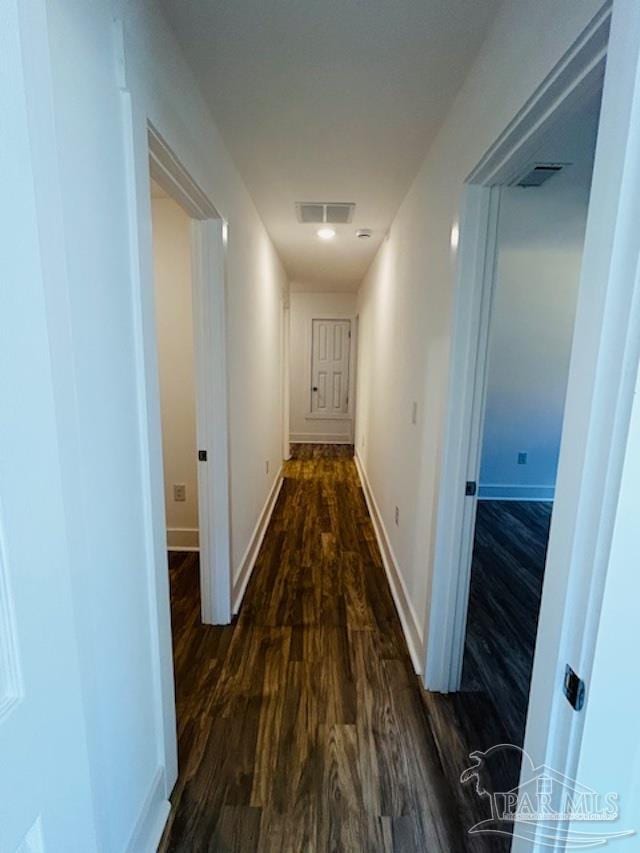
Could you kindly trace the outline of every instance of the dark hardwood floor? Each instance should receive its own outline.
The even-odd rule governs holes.
[[[476,521],[462,687],[460,692],[447,695],[424,693],[429,722],[463,825],[468,827],[478,820],[481,807],[472,786],[455,785],[455,781],[469,764],[469,753],[474,750],[484,751],[497,744],[523,745],[531,673],[552,505],[548,503],[479,501]],[[516,750],[505,750],[496,756],[490,772],[493,791],[509,791],[519,783],[520,755]],[[467,839],[468,850],[509,850],[508,838],[488,839],[482,836]]]
[[[547,502],[478,501],[462,684],[463,690],[482,691],[500,718],[509,742],[522,747],[523,741],[551,515],[552,504]]]
[[[458,782],[471,750],[499,743],[502,733],[492,705],[481,690],[449,696],[423,693],[412,669],[349,447],[299,446],[285,469],[285,481],[237,620],[231,627],[200,625],[197,555],[171,554],[170,563],[178,719],[180,776],[172,796],[172,809],[161,851],[268,851],[307,853],[314,851],[506,851],[505,840],[467,836],[466,828],[488,815],[488,803]]]

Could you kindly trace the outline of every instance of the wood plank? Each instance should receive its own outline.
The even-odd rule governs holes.
[[[348,852],[397,853],[504,849],[495,842],[468,838],[465,828],[478,817],[475,794],[460,787],[455,777],[468,752],[474,724],[462,725],[450,697],[424,696],[414,675],[349,446],[297,446],[284,469],[284,483],[247,589],[241,611],[233,625],[219,629],[199,624],[198,555],[170,555],[179,745],[180,777],[171,798],[172,808],[161,851],[238,851],[274,853]]]

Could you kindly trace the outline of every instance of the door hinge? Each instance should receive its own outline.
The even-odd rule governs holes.
[[[580,711],[584,705],[586,689],[585,682],[575,673],[571,667],[567,664],[565,670],[563,689],[564,694],[570,704],[576,711]]]
[[[207,461],[207,451],[205,450],[198,450],[198,460],[201,461]]]
[[[476,481],[467,481],[465,488],[465,496],[476,496],[477,486]]]

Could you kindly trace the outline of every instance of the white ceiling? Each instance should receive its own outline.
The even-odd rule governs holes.
[[[366,271],[442,119],[482,41],[498,0],[212,0],[161,0],[164,10],[200,83],[231,154],[244,178],[291,279],[322,290],[356,290]],[[316,239],[316,226],[296,222],[295,201],[345,201],[357,204],[353,223],[336,227],[337,237],[327,244]],[[363,242],[355,237],[356,228],[373,228],[373,237]]]

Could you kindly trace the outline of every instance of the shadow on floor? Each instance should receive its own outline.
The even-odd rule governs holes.
[[[229,627],[200,625],[197,555],[171,555],[170,563],[180,775],[171,799],[173,808],[160,850],[167,851],[291,851],[393,851],[397,853],[507,850],[503,840],[468,837],[467,827],[488,815],[488,804],[459,782],[458,756],[468,754],[458,735],[464,728],[459,697],[425,696],[412,667],[382,563],[350,447],[297,445],[284,470],[284,482],[237,620]],[[473,694],[470,719],[489,744],[494,720],[484,709],[482,694]]]
[[[454,784],[470,763],[469,755],[472,750],[484,751],[498,744],[523,745],[531,675],[552,507],[551,503],[480,501],[478,506],[470,587],[470,595],[461,692],[448,695],[425,693],[425,699],[430,723],[443,765],[465,824],[469,825],[477,815],[478,805],[473,788]],[[493,791],[509,791],[519,783],[520,752],[506,749],[495,756],[491,769],[491,786]],[[495,839],[488,850],[508,849],[508,840]]]

